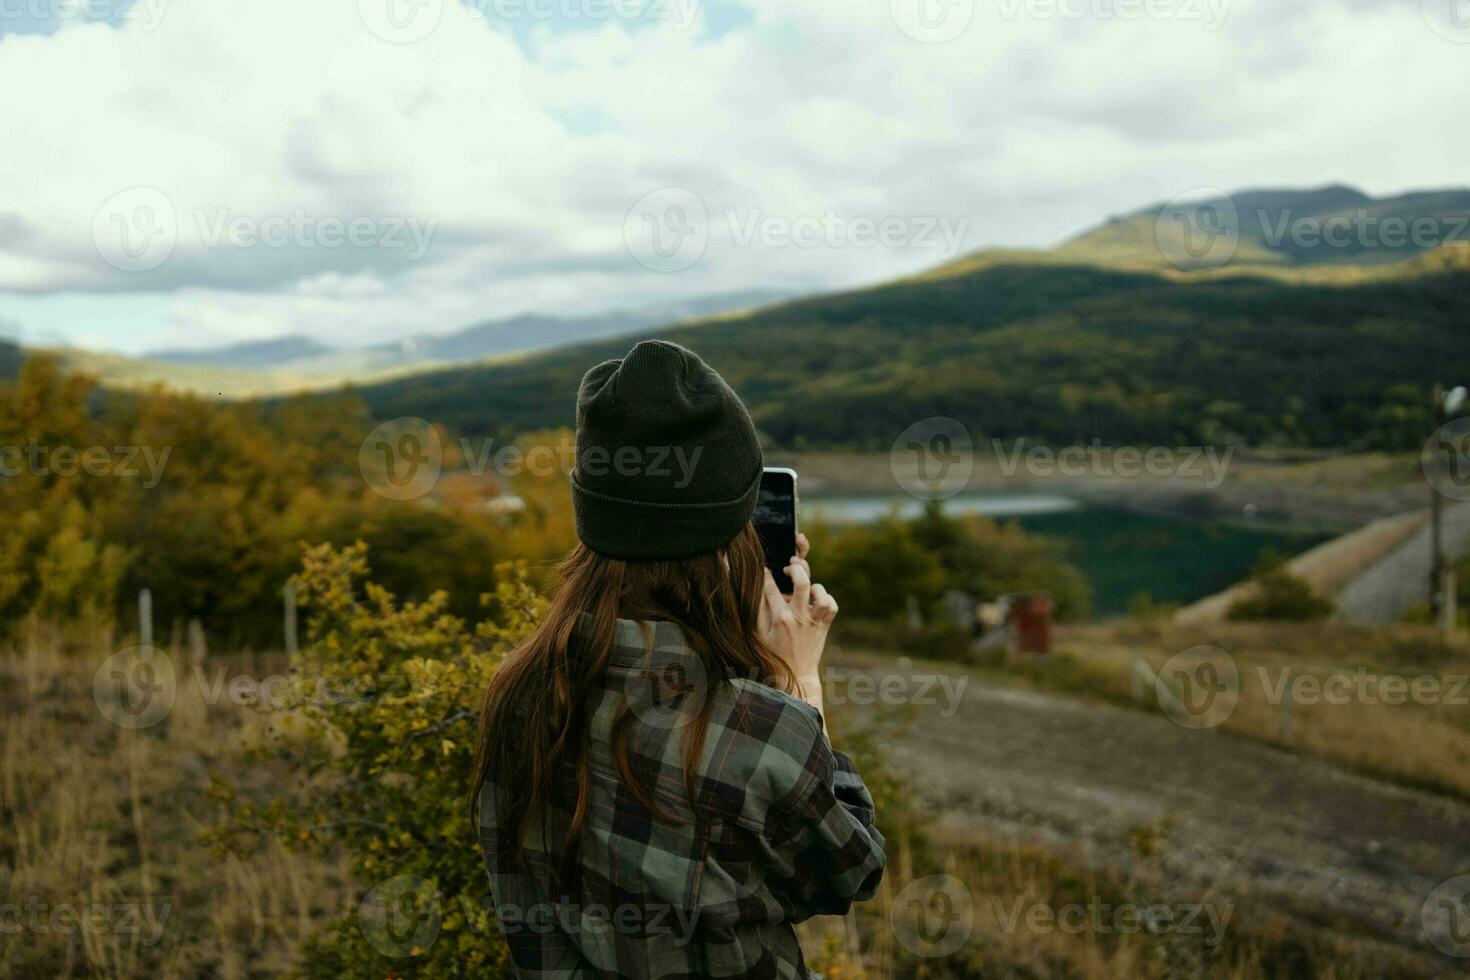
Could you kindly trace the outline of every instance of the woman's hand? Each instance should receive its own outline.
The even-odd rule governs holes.
[[[828,632],[839,610],[836,602],[823,586],[811,581],[810,567],[806,559],[810,545],[805,535],[797,535],[797,552],[785,569],[793,584],[793,593],[788,597],[781,593],[769,571],[765,571],[762,623],[767,645],[788,664],[797,682],[799,696],[821,709],[820,665]]]

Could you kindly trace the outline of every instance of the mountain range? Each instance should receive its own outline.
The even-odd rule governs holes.
[[[143,360],[172,364],[252,371],[277,371],[297,376],[330,380],[358,379],[380,373],[403,371],[540,350],[580,341],[765,305],[789,297],[788,293],[766,290],[750,290],[577,316],[526,314],[482,322],[448,334],[418,333],[393,342],[353,348],[333,346],[301,334],[203,349],[160,349],[143,354]]]
[[[733,383],[773,445],[888,449],[906,426],[937,415],[961,420],[976,438],[1031,439],[1052,444],[1145,443],[1184,446],[1222,443],[1403,449],[1420,446],[1427,435],[1430,384],[1470,380],[1470,248],[1462,238],[1470,191],[1446,191],[1376,200],[1346,187],[1306,191],[1259,190],[1184,205],[1154,205],[1114,219],[1051,250],[981,251],[915,277],[854,291],[800,299],[704,324],[685,325],[659,334],[694,348]],[[466,434],[503,437],[571,421],[577,381],[585,367],[627,351],[631,337],[551,350],[508,364],[455,368],[360,388],[376,418],[416,415]],[[1173,249],[1175,229],[1232,208],[1239,220],[1224,226],[1231,253],[1199,251],[1205,262]],[[1400,248],[1395,229],[1419,221],[1440,230],[1442,238]],[[1350,244],[1311,246],[1312,235],[1346,224]]]
[[[912,277],[845,292],[772,302],[762,293],[722,299],[722,313],[670,323],[671,310],[590,317],[529,317],[489,322],[452,335],[412,340],[427,349],[321,351],[297,337],[233,354],[230,377],[241,363],[275,365],[248,375],[259,392],[331,387],[329,378],[349,377],[375,417],[419,416],[462,435],[506,437],[571,421],[577,380],[589,364],[624,353],[637,336],[659,335],[690,345],[723,373],[746,399],[761,430],[774,445],[887,449],[906,425],[935,415],[960,419],[977,438],[1034,439],[1054,444],[1104,442],[1411,448],[1427,436],[1429,385],[1470,381],[1470,190],[1443,190],[1374,198],[1347,186],[1310,189],[1262,189],[1155,204],[1112,218],[1051,249],[983,250]],[[213,388],[225,370],[214,363],[134,360],[69,352],[74,362],[115,386],[162,378],[180,387]],[[310,370],[319,359],[336,360],[335,374]],[[362,373],[342,366],[349,356],[366,358]]]

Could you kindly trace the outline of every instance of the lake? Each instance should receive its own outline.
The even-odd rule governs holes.
[[[945,501],[945,512],[979,514],[1000,521],[1015,521],[1031,533],[1056,541],[1069,561],[1081,570],[1092,585],[1094,615],[1106,616],[1124,613],[1132,596],[1147,591],[1157,603],[1187,603],[1219,591],[1248,576],[1258,559],[1267,552],[1294,556],[1332,537],[1321,530],[1303,530],[1260,521],[1232,520],[1200,520],[1101,506],[1053,494],[962,494]],[[804,496],[801,512],[834,523],[869,523],[896,508],[901,517],[914,517],[922,511],[923,502],[907,496],[867,495]]]

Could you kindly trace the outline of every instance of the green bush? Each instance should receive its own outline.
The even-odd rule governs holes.
[[[1150,591],[1145,590],[1134,594],[1129,600],[1127,608],[1129,617],[1141,623],[1153,623],[1171,620],[1180,608],[1179,603],[1161,603],[1156,601]]]
[[[862,618],[848,618],[844,615],[839,617],[834,627],[833,637],[836,644],[868,649],[884,649],[922,659],[961,662],[970,661],[974,637],[969,633],[946,624],[929,624],[917,631],[895,627],[894,623]]]
[[[1315,592],[1309,583],[1281,568],[1275,568],[1257,573],[1252,579],[1250,592],[1233,603],[1227,612],[1227,618],[1234,621],[1273,621],[1312,622],[1324,619],[1333,612],[1333,603]]]
[[[905,614],[909,597],[915,597],[925,611],[937,603],[946,588],[947,575],[938,555],[923,545],[913,533],[911,524],[894,517],[886,517],[870,525],[844,526],[829,533],[818,531],[812,534],[817,576],[845,608],[864,618],[886,621],[901,619]]]
[[[362,902],[304,945],[298,970],[304,976],[508,977],[508,955],[488,903],[488,883],[467,808],[479,701],[494,668],[545,608],[520,566],[501,569],[496,594],[485,597],[487,617],[472,628],[447,612],[447,596],[440,591],[421,603],[400,603],[387,591],[367,581],[366,546],[339,551],[323,545],[308,550],[298,582],[308,617],[308,641],[293,662],[293,684],[284,695],[259,706],[275,737],[269,750],[299,776],[289,790],[264,803],[248,801],[217,777],[214,794],[227,806],[228,818],[206,835],[221,851],[249,852],[273,839],[295,848],[340,848],[350,856]]]

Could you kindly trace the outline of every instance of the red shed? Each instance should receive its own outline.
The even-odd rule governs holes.
[[[1013,594],[1009,596],[1006,624],[1010,639],[1012,657],[1026,657],[1044,655],[1050,652],[1054,604],[1052,598],[1047,592]]]

